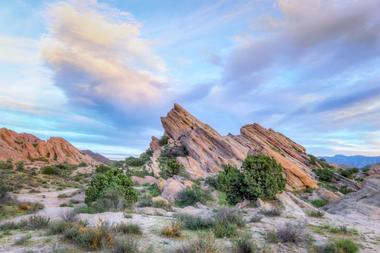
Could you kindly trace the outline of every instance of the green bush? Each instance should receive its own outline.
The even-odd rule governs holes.
[[[5,161],[0,161],[0,170],[12,170],[13,168],[13,161],[9,159]]]
[[[132,156],[131,156],[127,158],[126,157],[125,161],[128,166],[139,167],[144,165],[145,163],[145,161],[143,159],[134,157]]]
[[[252,241],[250,236],[247,234],[238,238],[233,242],[233,246],[232,253],[253,253],[258,252],[257,247]]]
[[[319,247],[317,247],[317,252],[320,253],[357,253],[359,250],[359,248],[357,244],[352,241],[348,239],[340,239],[338,240]]]
[[[212,230],[214,234],[216,238],[228,238],[233,237],[237,235],[237,227],[235,224],[229,223],[217,222],[213,225]]]
[[[112,253],[139,253],[140,251],[138,247],[138,243],[132,238],[127,238],[125,239],[119,239],[115,240],[114,244],[112,248]]]
[[[178,193],[177,197],[176,204],[181,207],[188,206],[192,206],[199,202],[203,204],[205,204],[209,199],[210,201],[210,194],[205,191],[199,186],[194,184],[191,188],[189,187]]]
[[[159,143],[159,145],[162,146],[169,144],[168,143],[169,138],[165,135],[164,135],[160,138]]]
[[[85,192],[85,201],[88,205],[97,200],[101,198],[108,198],[110,193],[114,194],[116,192],[118,196],[122,196],[123,199],[126,203],[131,204],[137,201],[137,192],[133,188],[133,183],[131,179],[123,173],[123,171],[119,169],[112,169],[104,173],[97,174],[93,177],[87,188]]]
[[[129,234],[140,235],[142,234],[142,231],[139,225],[130,223],[121,223],[119,224],[118,224],[113,227],[114,231],[125,234]]]
[[[285,189],[286,180],[284,178],[281,165],[277,163],[275,159],[264,155],[250,155],[244,160],[241,171],[235,167],[230,165],[225,166],[223,171],[218,176],[217,185],[220,190],[226,193],[229,203],[234,204],[238,203],[245,199],[254,200],[258,198],[273,199],[275,195]]]
[[[230,165],[226,165],[225,167],[224,165],[224,170],[218,174],[217,181],[217,185],[220,191],[224,192],[226,194],[227,200],[230,204],[235,204],[240,202],[243,201],[247,187],[243,179],[244,177],[242,173],[235,167]]]
[[[334,170],[333,170],[329,168],[322,168],[324,169],[319,169],[315,170],[316,175],[318,176],[319,180],[326,182],[331,182],[333,177]]]
[[[51,219],[46,217],[40,216],[32,216],[28,218],[28,225],[27,227],[31,229],[39,229],[48,227],[50,220]]]
[[[112,169],[112,167],[102,164],[98,165],[97,164],[95,172],[98,173],[104,173]]]
[[[220,252],[217,248],[215,244],[215,239],[213,234],[211,233],[201,233],[196,240],[190,242],[185,245],[178,248],[173,251],[175,253],[218,253]]]
[[[322,207],[328,204],[328,201],[324,199],[316,199],[312,201],[311,200],[311,204],[314,206],[320,208],[318,207]]]
[[[210,218],[205,218],[200,216],[196,216],[187,214],[177,214],[179,215],[175,215],[175,217],[178,223],[182,225],[185,229],[194,230],[207,229],[211,228],[214,224],[214,220]]]
[[[324,216],[324,213],[320,211],[311,211],[307,212],[307,215],[311,217],[320,218]]]
[[[47,175],[60,175],[61,173],[61,172],[56,166],[52,165],[50,166],[46,166],[41,169],[41,173]]]
[[[24,169],[24,162],[23,161],[20,161],[16,162],[16,169],[19,171],[23,171]]]
[[[0,203],[3,203],[8,197],[8,193],[9,189],[3,181],[4,180],[0,179]]]
[[[176,158],[163,157],[163,156],[159,158],[160,176],[166,179],[175,175],[179,175],[182,173],[183,175],[184,171],[185,173],[183,165],[178,162],[177,162]]]
[[[158,184],[150,184],[147,188],[148,191],[152,197],[155,197],[160,195],[161,193],[161,192],[158,186],[156,185]]]
[[[339,174],[345,177],[350,178],[352,179],[354,174],[358,173],[360,171],[356,168],[351,168],[349,169],[343,169],[339,170]]]

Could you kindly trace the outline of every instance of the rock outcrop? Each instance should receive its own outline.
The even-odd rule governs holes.
[[[177,149],[182,146],[186,151],[186,155],[176,157],[177,161],[183,164],[189,174],[194,178],[202,178],[214,173],[219,172],[225,164],[232,164],[239,167],[248,154],[265,154],[270,156],[277,160],[282,166],[287,179],[287,185],[288,189],[300,189],[306,187],[318,187],[309,168],[309,156],[305,153],[305,148],[281,134],[270,129],[266,129],[257,124],[252,124],[241,127],[240,135],[232,135],[222,136],[216,130],[200,121],[179,105],[175,104],[173,109],[168,113],[166,117],[162,117],[161,121],[165,131],[165,135],[169,138],[168,145],[161,149],[157,148],[157,139],[153,139],[155,143],[151,144],[154,148],[152,172],[156,174],[159,169],[157,166],[157,153],[166,151],[164,149]]]
[[[96,153],[90,150],[81,150],[82,153],[86,154],[92,158],[96,161],[100,163],[107,164],[111,164],[112,162],[113,161],[104,156],[98,153]]]
[[[12,159],[14,161],[34,162],[53,163],[61,163],[65,162],[71,164],[78,164],[82,162],[89,164],[97,164],[97,162],[89,156],[83,153],[64,139],[59,137],[53,137],[45,141],[40,139],[33,135],[25,133],[17,133],[11,130],[4,128],[0,128],[0,160]]]

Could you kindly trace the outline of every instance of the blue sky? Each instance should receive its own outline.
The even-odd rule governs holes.
[[[165,115],[177,101],[203,121],[211,125],[223,134],[232,133],[237,134],[242,125],[255,122],[283,133],[306,147],[314,155],[349,154],[380,155],[380,67],[380,2],[375,0],[360,0],[194,1],[113,0],[105,1],[26,1],[14,0],[0,6],[0,125],[22,132],[30,132],[42,138],[61,135],[78,147],[89,149],[117,159],[144,151],[148,146],[152,135],[161,136],[162,130],[159,117]]]

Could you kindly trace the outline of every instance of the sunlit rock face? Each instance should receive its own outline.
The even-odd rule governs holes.
[[[89,156],[83,153],[63,138],[57,137],[53,137],[45,141],[40,139],[33,135],[25,133],[20,134],[5,128],[0,128],[0,160],[12,159],[14,161],[34,162],[57,163],[61,163],[78,164],[82,162],[89,164],[96,164],[97,162]]]
[[[194,178],[203,178],[213,173],[219,172],[225,164],[232,164],[239,167],[248,154],[265,154],[271,156],[281,164],[284,169],[284,173],[287,179],[287,187],[290,189],[300,189],[306,187],[317,187],[316,181],[313,178],[309,166],[310,161],[304,147],[294,142],[285,136],[270,129],[266,129],[256,123],[243,126],[240,131],[240,135],[232,135],[222,136],[216,130],[200,121],[176,103],[173,108],[165,117],[160,118],[166,134],[169,138],[168,144],[166,148],[180,147],[184,147],[186,151],[186,155],[177,157],[177,161],[183,164],[188,173]],[[155,140],[153,153],[162,152],[162,149],[157,149],[157,140]],[[159,170],[157,162],[152,170],[157,173]],[[152,156],[157,159],[157,154]]]

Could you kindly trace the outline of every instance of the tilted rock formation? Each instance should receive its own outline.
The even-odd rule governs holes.
[[[104,156],[98,153],[96,153],[90,150],[79,150],[83,153],[86,154],[92,158],[96,161],[100,163],[107,164],[111,164],[112,162],[113,161]]]
[[[59,137],[53,137],[45,141],[40,139],[33,135],[25,133],[17,133],[11,130],[4,128],[0,128],[0,160],[12,159],[13,161],[36,162],[57,163],[61,163],[65,162],[71,164],[78,164],[82,162],[89,164],[96,164],[97,162],[89,156],[81,152],[71,144],[64,139]]]
[[[225,164],[232,164],[239,167],[248,154],[265,154],[270,156],[277,160],[282,166],[287,179],[287,187],[290,189],[300,189],[306,187],[318,187],[309,168],[309,158],[305,151],[305,148],[281,134],[270,129],[266,129],[257,124],[252,124],[241,127],[240,135],[233,135],[223,136],[206,124],[200,121],[176,103],[173,108],[166,116],[161,118],[165,133],[169,138],[169,148],[180,146],[184,147],[187,151],[187,155],[177,157],[177,161],[183,164],[186,169],[193,178],[201,178],[220,171]],[[159,170],[156,163],[151,169],[156,175]],[[154,153],[164,151],[157,148],[157,140],[155,145]],[[157,159],[157,154],[152,156]]]

